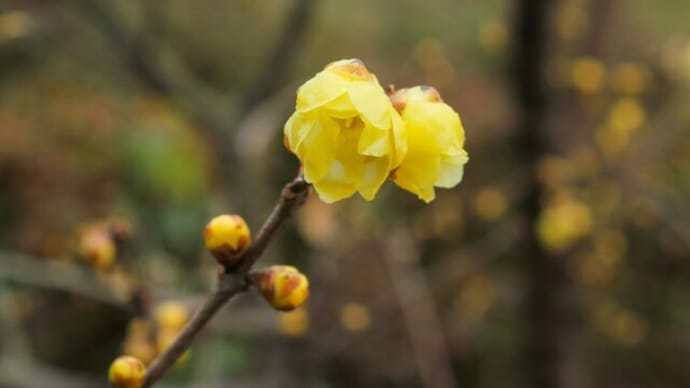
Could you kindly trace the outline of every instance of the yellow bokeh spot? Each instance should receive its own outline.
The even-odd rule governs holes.
[[[307,309],[305,307],[301,307],[289,312],[278,314],[278,327],[281,334],[288,336],[296,337],[304,335],[309,328],[309,317]]]
[[[644,123],[646,119],[646,114],[645,109],[638,99],[630,98],[622,98],[614,103],[609,113],[607,124],[607,127],[614,131],[621,132],[628,134],[633,132],[641,127]]]
[[[0,13],[0,42],[7,41],[21,37],[27,34],[33,26],[33,22],[27,12],[16,10]]]
[[[569,154],[568,161],[572,168],[572,173],[581,178],[590,178],[596,175],[600,170],[601,164],[599,156],[594,148],[590,146],[579,146]]]
[[[616,274],[620,265],[627,251],[627,240],[624,234],[617,230],[606,230],[594,235],[593,242],[593,252],[582,255],[577,259],[577,275],[582,283],[592,286],[597,286],[604,285],[610,282]]]
[[[606,80],[606,68],[602,62],[592,57],[583,57],[575,60],[571,66],[571,81],[574,88],[578,91],[584,94],[594,94],[602,91]]]
[[[348,330],[354,332],[363,331],[369,327],[371,321],[369,308],[361,303],[351,302],[343,306],[340,312],[340,320],[343,327]]]
[[[601,259],[601,257],[591,253],[587,253],[577,257],[576,266],[576,274],[578,278],[583,284],[591,286],[599,286],[607,284],[612,280],[616,273],[617,268],[615,266],[609,265]]]
[[[139,359],[146,365],[150,363],[154,358],[156,356],[157,350],[150,341],[146,338],[129,338],[124,342],[123,349],[123,353],[133,356]]]
[[[592,319],[595,326],[613,342],[622,346],[633,346],[642,342],[647,335],[648,329],[648,325],[644,318],[638,314],[624,309],[611,301],[603,301],[595,305],[592,314]]]
[[[615,157],[619,155],[628,148],[630,141],[630,133],[614,130],[608,126],[603,126],[598,128],[594,134],[594,140],[597,145],[603,154],[608,157]]]
[[[621,231],[615,230],[606,230],[595,235],[593,243],[594,245],[594,253],[607,265],[613,266],[622,261],[627,252],[628,245],[626,236]]]
[[[659,205],[653,198],[638,195],[625,202],[625,208],[627,217],[632,224],[639,228],[647,229],[652,227],[659,222],[661,210]]]
[[[470,279],[463,288],[460,294],[460,300],[464,313],[469,320],[477,321],[481,319],[495,303],[496,297],[496,288],[492,280],[485,276],[477,276]]]
[[[456,71],[453,65],[448,58],[446,49],[443,43],[436,39],[426,38],[417,43],[414,49],[415,60],[424,72],[425,79],[429,83],[440,87],[452,83],[456,77]]]
[[[309,196],[299,213],[297,214],[298,220],[298,226],[302,234],[308,241],[313,246],[327,247],[337,236],[338,229],[336,213],[336,207],[331,205],[327,205],[314,196]]]
[[[506,24],[504,22],[497,20],[489,20],[480,26],[478,38],[480,46],[489,52],[494,53],[501,52],[507,47],[509,34]]]
[[[187,307],[183,303],[176,301],[167,301],[157,306],[154,312],[154,318],[159,327],[169,330],[178,331],[182,329],[186,323],[189,317],[189,312]]]
[[[649,70],[642,65],[631,63],[623,63],[613,68],[611,76],[612,87],[615,92],[624,95],[638,95],[643,92],[648,88],[651,81],[651,75]]]
[[[571,178],[572,173],[570,164],[563,158],[552,156],[547,156],[540,160],[537,167],[537,177],[544,185],[554,187],[559,185]]]
[[[587,14],[581,5],[573,4],[567,4],[559,8],[556,18],[556,31],[559,37],[564,40],[569,41],[577,40],[583,36],[589,27],[589,19]]]
[[[480,218],[491,221],[499,218],[506,212],[508,205],[508,201],[504,193],[497,189],[490,187],[484,187],[476,195],[473,202],[473,209],[476,215]]]
[[[592,226],[591,212],[588,206],[566,194],[561,194],[549,203],[542,211],[537,221],[536,229],[537,235],[543,246],[550,251],[559,252],[563,251],[571,246],[581,238],[589,234]]]
[[[601,179],[594,180],[589,184],[588,191],[590,201],[597,212],[601,214],[610,214],[617,210],[620,206],[623,194],[620,185],[612,181],[603,178]]]

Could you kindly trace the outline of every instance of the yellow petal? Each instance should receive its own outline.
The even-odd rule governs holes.
[[[349,93],[350,97],[353,104],[359,113],[372,125],[382,129],[389,128],[391,124],[390,117],[392,105],[381,86],[375,82],[355,81],[350,84]]]
[[[382,129],[369,125],[365,125],[359,138],[357,149],[358,153],[364,155],[380,157],[392,153],[390,141],[389,130],[387,129]]]
[[[450,123],[454,128],[459,121],[459,116],[446,105],[440,103],[420,102],[408,104],[403,113],[403,119],[408,129],[408,140],[412,147],[422,147],[426,152],[435,153],[440,153],[453,144],[454,137],[454,133],[448,128]]]
[[[394,171],[392,178],[395,183],[402,188],[415,194],[427,203],[433,200],[435,196],[433,187],[438,178],[440,167],[440,156],[434,154],[410,151],[398,169]]]
[[[324,70],[309,80],[298,89],[296,105],[297,112],[307,112],[324,105],[336,99],[347,92],[348,86],[350,82],[333,71]]]
[[[389,174],[391,162],[390,157],[374,158],[369,157],[365,162],[363,173],[358,185],[358,191],[366,200],[370,201],[374,199],[375,195]]]
[[[321,180],[313,182],[313,185],[318,194],[320,199],[327,203],[331,203],[352,196],[356,191],[356,186],[352,183],[344,182],[345,170],[341,162],[335,160],[332,164],[328,174]]]
[[[463,177],[464,167],[468,160],[467,154],[464,152],[458,155],[443,155],[441,158],[441,162],[439,175],[434,185],[438,187],[447,188],[451,188],[460,183]]]
[[[285,125],[284,131],[289,149],[295,152],[306,136],[313,127],[315,120],[314,115],[312,115],[295,112],[289,118]]]
[[[339,125],[333,120],[323,115],[319,115],[318,119],[299,145],[296,152],[303,162],[304,168],[304,174],[306,182],[314,182],[319,180],[328,173],[329,170],[338,148],[338,144],[337,140],[340,129]]]
[[[329,102],[324,105],[324,108],[329,116],[335,118],[341,119],[345,119],[354,117],[358,115],[357,111],[352,103],[349,94],[345,93],[340,96]]]
[[[399,114],[394,110],[391,116],[392,122],[392,131],[391,131],[393,147],[391,166],[392,169],[400,165],[402,161],[407,154],[408,150],[408,139],[407,132],[405,129],[405,125]]]

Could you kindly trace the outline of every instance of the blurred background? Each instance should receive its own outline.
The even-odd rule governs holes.
[[[298,162],[282,145],[282,125],[293,109],[296,87],[333,60],[358,56],[384,85],[434,85],[463,118],[470,157],[464,182],[453,190],[437,190],[437,199],[428,206],[388,182],[373,203],[357,197],[326,206],[313,195],[279,235],[259,264],[291,263],[309,276],[312,296],[305,307],[287,314],[273,311],[254,292],[237,296],[200,336],[189,353],[160,387],[614,387],[690,387],[690,4],[682,0],[350,1],[324,0],[198,1],[4,0],[0,5],[0,387],[105,387],[109,362],[124,351],[149,360],[163,341],[150,326],[163,314],[173,321],[193,309],[213,285],[217,264],[203,248],[201,230],[212,215],[242,213],[255,232],[276,201],[281,187],[297,173]]]

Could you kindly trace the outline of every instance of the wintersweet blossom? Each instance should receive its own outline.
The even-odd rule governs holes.
[[[448,105],[444,103],[436,89],[426,86],[418,86],[408,89],[402,89],[393,94],[390,99],[395,107],[400,113],[404,123],[408,144],[408,151],[400,166],[392,171],[390,177],[400,187],[415,194],[427,203],[432,201],[435,197],[434,187],[451,188],[458,184],[462,179],[465,165],[469,159],[467,152],[463,149],[465,140],[464,130],[459,115]]]
[[[401,119],[374,75],[369,72],[361,61],[356,59],[347,59],[331,63],[298,89],[295,113],[289,118],[284,128],[285,146],[300,159],[304,168],[304,179],[311,183],[322,200],[329,203],[350,197],[356,192],[368,200],[372,200],[392,169],[396,168],[405,157],[407,144]]]

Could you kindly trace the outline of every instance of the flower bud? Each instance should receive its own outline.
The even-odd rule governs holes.
[[[182,329],[186,323],[189,317],[189,311],[185,305],[176,301],[167,301],[157,306],[154,313],[154,317],[156,322],[160,328],[173,331],[178,331]]]
[[[204,230],[204,239],[206,247],[214,256],[220,264],[227,267],[237,262],[240,256],[250,246],[251,237],[249,228],[243,218],[238,215],[222,215],[212,219],[207,225]]]
[[[102,270],[111,267],[115,260],[116,256],[116,246],[111,236],[105,228],[98,227],[94,226],[87,229],[82,233],[79,242],[79,255],[83,258],[90,264],[96,268]]]
[[[112,362],[109,371],[109,379],[113,388],[140,388],[143,384],[146,370],[144,364],[137,358],[130,356],[120,356]]]
[[[295,267],[283,265],[276,265],[267,268],[259,272],[256,276],[256,284],[267,302],[276,309],[284,311],[290,311],[303,304],[309,294],[309,283],[307,277],[298,271]]]

